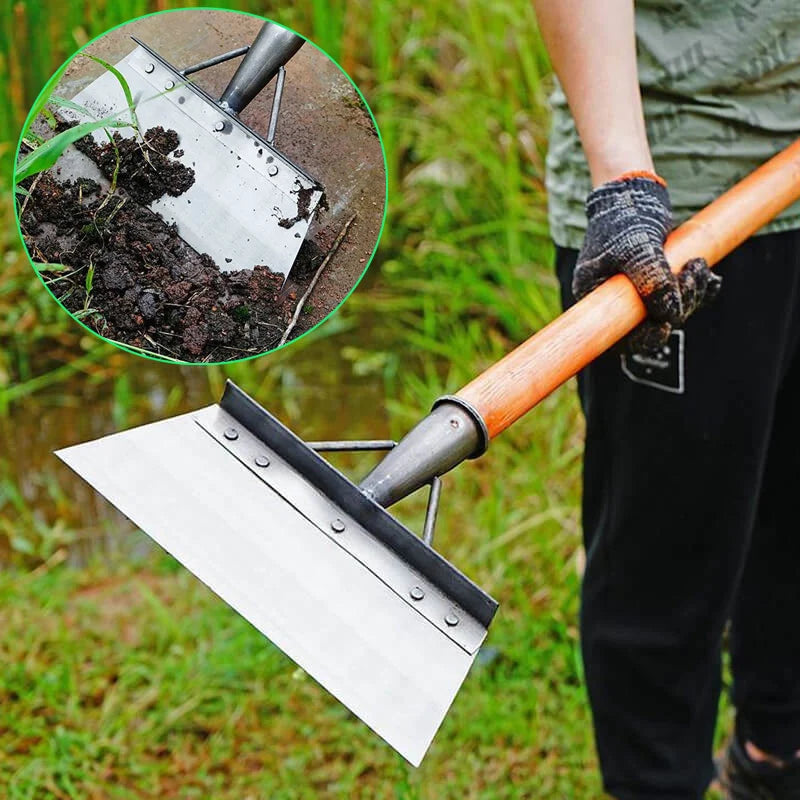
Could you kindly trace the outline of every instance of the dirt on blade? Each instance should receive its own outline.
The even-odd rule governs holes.
[[[292,193],[297,195],[297,214],[292,218],[284,218],[278,221],[278,226],[285,228],[290,228],[299,221],[308,219],[309,213],[310,200],[314,193],[314,187],[297,189]],[[322,208],[326,208],[326,203],[321,201]]]
[[[197,252],[181,239],[175,227],[144,206],[165,194],[179,195],[195,182],[193,171],[168,155],[179,145],[177,134],[155,127],[144,134],[144,144],[131,138],[115,137],[120,163],[115,194],[109,195],[92,179],[61,182],[49,172],[22,184],[31,191],[20,220],[31,258],[44,265],[38,270],[53,293],[74,316],[106,338],[167,357],[192,362],[225,361],[254,355],[273,348],[279,341],[297,303],[322,257],[316,246],[306,240],[285,286],[281,275],[260,264],[249,270],[222,272],[208,255]],[[115,147],[82,140],[80,147],[110,179],[117,164]]]
[[[117,153],[119,158],[117,184],[125,189],[132,199],[143,205],[148,205],[166,194],[179,197],[195,183],[194,171],[169,155],[179,147],[179,136],[174,130],[164,130],[160,125],[145,131],[141,141],[134,137],[122,137],[118,131],[113,134],[114,143],[97,144],[91,135],[76,142],[76,147],[95,162],[106,177],[110,180],[117,166]]]

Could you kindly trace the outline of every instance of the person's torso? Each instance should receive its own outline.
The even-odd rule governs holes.
[[[636,7],[638,66],[649,139],[657,172],[668,181],[676,222],[683,221],[784,147],[800,136],[800,0],[637,0]],[[551,233],[558,244],[578,248],[585,229],[584,200],[591,188],[588,167],[563,93],[558,86],[552,96],[553,122],[547,162],[547,184],[550,206]],[[777,230],[800,226],[800,204],[795,204],[764,230]]]

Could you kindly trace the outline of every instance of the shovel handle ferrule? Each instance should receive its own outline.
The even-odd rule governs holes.
[[[253,42],[221,97],[219,103],[234,114],[239,114],[264,87],[277,75],[279,71],[297,52],[305,42],[303,38],[289,30],[271,22],[266,22]]]
[[[447,396],[439,400],[430,414],[421,420],[381,461],[359,484],[360,491],[385,508],[407,496],[451,469],[466,459],[483,452],[484,442],[488,441],[479,419],[466,405]]]
[[[646,317],[645,307],[630,280],[620,273],[605,282],[459,391],[457,395],[479,413],[492,439],[531,409],[558,387],[625,336]],[[678,273],[691,258],[703,257],[712,266],[800,197],[800,144],[798,140],[759,168],[674,231],[666,241],[666,255],[673,272]]]

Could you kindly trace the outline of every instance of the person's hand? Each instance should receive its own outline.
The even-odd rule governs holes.
[[[585,239],[577,260],[572,283],[573,294],[580,299],[614,274],[623,273],[632,281],[648,311],[648,318],[627,337],[627,347],[634,352],[653,353],[665,344],[673,327],[680,326],[697,309],[713,300],[720,288],[723,279],[711,271],[703,258],[695,259],[687,263],[677,276],[671,272],[664,253],[664,244],[672,225],[672,211],[666,184],[658,176],[635,173],[603,184],[591,192],[586,201],[588,225]]]

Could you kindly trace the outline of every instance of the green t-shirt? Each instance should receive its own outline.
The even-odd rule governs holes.
[[[676,223],[680,223],[800,136],[800,0],[638,0],[635,5],[639,76],[649,139],[657,172],[668,182]],[[552,96],[553,122],[547,162],[547,182],[551,235],[558,245],[579,248],[586,226],[584,201],[591,188],[588,166],[563,93],[558,85]],[[794,204],[761,232],[800,228],[800,203]]]

